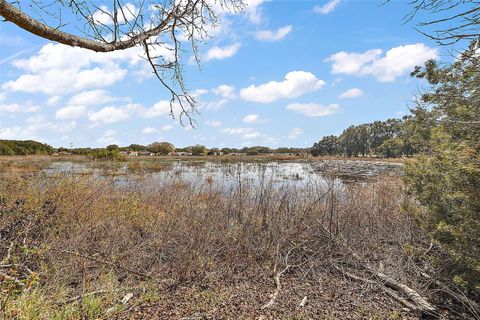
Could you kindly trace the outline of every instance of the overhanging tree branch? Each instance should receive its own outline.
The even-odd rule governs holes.
[[[127,49],[142,43],[146,39],[159,34],[167,28],[169,23],[175,16],[175,7],[159,25],[149,30],[135,36],[127,40],[121,41],[114,41],[110,43],[104,43],[92,40],[82,37],[64,32],[56,28],[51,27],[32,18],[4,0],[0,0],[0,13],[6,20],[11,22],[23,29],[43,38],[71,46],[79,47],[98,52],[108,52]]]
[[[209,30],[217,25],[222,11],[238,12],[244,8],[243,0],[148,0],[129,0],[127,4],[121,0],[111,0],[112,8],[87,0],[71,0],[67,1],[47,0],[22,0],[12,1],[0,0],[0,14],[4,19],[33,34],[58,43],[102,53],[124,50],[135,47],[141,47],[145,51],[142,57],[147,60],[155,76],[171,95],[171,116],[175,117],[174,108],[178,111],[180,120],[185,116],[189,119],[189,124],[194,124],[190,116],[196,111],[196,100],[189,95],[184,83],[181,65],[182,42],[191,43],[191,50],[198,64],[199,60],[197,48],[197,41],[203,42],[210,37]],[[64,9],[70,9],[70,25],[79,30],[80,35],[65,31],[65,20]],[[82,23],[80,27],[74,23]],[[23,10],[30,7],[29,11]]]

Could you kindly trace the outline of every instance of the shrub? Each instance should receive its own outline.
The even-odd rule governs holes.
[[[93,159],[102,160],[125,161],[126,157],[120,153],[118,149],[109,150],[107,149],[98,149],[89,153],[88,156],[89,157]]]

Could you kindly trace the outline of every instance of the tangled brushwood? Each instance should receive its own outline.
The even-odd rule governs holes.
[[[53,177],[4,177],[0,182],[0,269],[1,289],[0,312],[4,318],[30,319],[165,318],[202,319],[237,318],[354,318],[365,317],[383,319],[415,318],[421,315],[444,318],[479,317],[479,308],[473,296],[445,280],[453,266],[438,247],[432,244],[405,210],[413,202],[405,195],[400,179],[390,177],[369,183],[346,185],[333,178],[325,181],[307,183],[301,187],[277,187],[267,179],[255,185],[239,178],[235,183],[221,184],[209,179],[202,183],[188,182],[173,178],[169,181],[151,181],[140,176],[120,179],[65,175]]]

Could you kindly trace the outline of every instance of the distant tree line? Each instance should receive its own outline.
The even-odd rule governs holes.
[[[55,150],[47,144],[42,143],[31,140],[22,141],[20,140],[0,140],[0,155],[25,155],[46,154],[50,154]]]
[[[385,121],[376,121],[372,123],[351,126],[344,130],[340,136],[331,135],[323,137],[321,140],[313,145],[310,151],[313,156],[325,156],[325,155],[350,157],[355,156],[378,156],[390,158],[404,156],[411,156],[418,152],[419,145],[413,130],[415,122],[412,116],[406,116],[401,119],[389,119]]]
[[[420,139],[416,138],[414,128],[415,123],[412,116],[406,116],[401,119],[389,119],[385,121],[377,121],[370,123],[347,127],[340,136],[331,135],[324,137],[310,149],[286,147],[274,148],[263,146],[255,146],[239,148],[208,148],[201,144],[179,148],[168,142],[155,142],[148,145],[132,144],[122,147],[115,144],[110,145],[105,148],[66,148],[62,147],[55,149],[48,145],[34,141],[0,140],[0,155],[51,154],[55,152],[89,156],[95,158],[118,159],[123,152],[149,152],[159,155],[167,155],[173,152],[185,152],[194,155],[244,154],[252,156],[269,154],[290,155],[301,155],[309,152],[314,156],[344,156],[348,157],[357,156],[376,156],[389,157],[410,156],[416,153],[421,147]]]
[[[81,147],[83,148],[66,148],[64,147],[54,148],[46,144],[30,140],[26,141],[8,140],[0,140],[0,155],[20,155],[43,154],[58,154],[65,155],[69,154],[87,156],[97,159],[120,159],[125,152],[152,153],[156,155],[167,155],[173,152],[184,152],[199,156],[202,155],[217,155],[240,154],[248,155],[252,156],[257,155],[276,154],[283,155],[298,155],[308,153],[309,149],[288,147],[272,148],[264,146],[255,146],[239,148],[218,148],[214,147],[210,148],[199,144],[180,148],[176,148],[172,143],[166,142],[155,142],[148,145],[133,144],[121,147],[115,144],[108,145],[107,147],[101,148]]]
[[[108,150],[112,152],[132,151],[135,152],[150,152],[159,155],[167,155],[173,152],[183,152],[198,156],[203,155],[218,155],[222,154],[226,155],[231,154],[259,155],[272,154],[284,154],[297,155],[308,152],[308,149],[283,147],[274,149],[264,146],[257,146],[238,148],[215,148],[217,147],[208,148],[204,145],[198,144],[190,146],[177,148],[172,144],[168,142],[154,142],[154,143],[147,145],[132,144],[128,146],[122,147],[115,145],[110,145],[105,148],[85,148],[65,149],[65,151],[69,151],[73,154],[86,155],[94,153],[103,150]]]

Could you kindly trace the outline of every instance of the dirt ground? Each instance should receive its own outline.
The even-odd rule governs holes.
[[[330,273],[326,273],[318,278],[309,276],[305,278],[297,274],[287,274],[281,278],[282,288],[273,305],[269,308],[262,308],[270,299],[276,287],[272,275],[250,272],[239,275],[231,279],[206,279],[203,285],[186,285],[167,289],[161,296],[152,297],[148,302],[139,295],[136,300],[122,311],[112,316],[113,319],[192,319],[335,319],[418,319],[401,305],[394,302],[380,290],[345,279],[340,275],[334,276]]]

